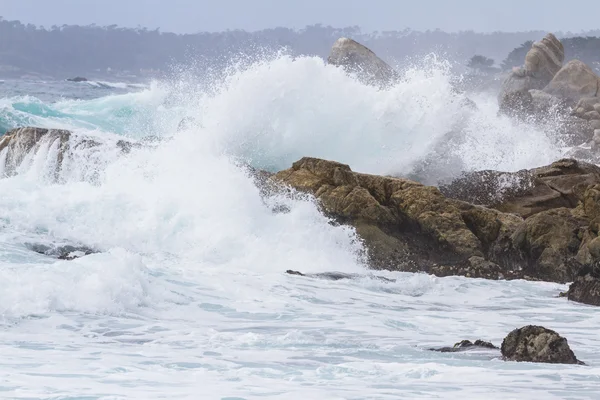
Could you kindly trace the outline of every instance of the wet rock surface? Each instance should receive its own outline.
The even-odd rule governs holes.
[[[504,360],[509,361],[562,364],[584,364],[578,360],[569,346],[567,340],[554,331],[540,326],[527,326],[522,328],[513,330],[504,340],[501,347],[501,352]]]
[[[595,306],[600,306],[600,268],[597,264],[593,265],[585,265],[579,272],[573,283],[569,286],[569,290],[566,294],[567,298],[572,301]]]
[[[499,348],[491,343],[481,340],[476,340],[474,343],[468,340],[464,340],[457,343],[452,347],[432,348],[428,350],[432,351],[446,353],[464,352],[464,351],[480,349],[481,350],[498,350]]]
[[[68,261],[88,255],[98,253],[98,251],[90,247],[83,245],[51,245],[43,244],[29,243],[25,245],[31,250],[37,253],[61,260],[68,260]]]

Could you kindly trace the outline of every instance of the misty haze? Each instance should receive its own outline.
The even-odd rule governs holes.
[[[0,350],[0,399],[222,399],[597,399],[600,392],[600,341],[595,333],[600,323],[600,37],[598,1],[481,1],[235,0],[0,0]]]

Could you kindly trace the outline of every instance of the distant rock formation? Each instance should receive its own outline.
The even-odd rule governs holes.
[[[501,347],[501,352],[505,361],[563,364],[584,364],[578,360],[568,344],[567,340],[554,331],[540,326],[527,326],[522,328],[513,330],[504,340]]]
[[[88,80],[87,78],[83,77],[77,77],[73,78],[68,78],[67,81],[74,82],[87,82]]]
[[[565,65],[554,77],[544,90],[545,92],[558,97],[562,99],[566,99],[574,104],[583,98],[598,97],[600,90],[600,79],[589,66],[578,60],[572,60]],[[596,119],[600,119],[600,114]]]
[[[380,276],[355,274],[336,272],[310,273],[302,273],[298,271],[291,270],[287,270],[285,274],[300,276],[304,277],[315,278],[334,281],[343,280],[359,279],[367,277],[375,279],[387,283],[391,283],[396,282],[396,280]]]
[[[524,66],[513,70],[503,83],[498,99],[500,104],[510,98],[509,93],[516,92],[528,91],[532,89],[542,89],[547,86],[561,68],[564,60],[564,49],[562,44],[552,33],[548,33],[541,41],[534,43],[530,51],[527,53]],[[503,108],[508,108],[509,104]]]
[[[345,71],[355,74],[361,82],[370,85],[385,87],[391,84],[398,79],[398,75],[396,71],[381,59],[372,51],[358,42],[348,38],[341,38],[336,41],[331,50],[328,60],[329,64],[342,67]]]

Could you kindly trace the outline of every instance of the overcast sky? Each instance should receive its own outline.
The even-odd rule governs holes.
[[[131,27],[142,26],[154,29],[160,27],[162,31],[181,32],[216,31],[235,29],[256,30],[279,26],[298,28],[317,23],[339,27],[358,25],[366,31],[400,30],[407,28],[422,30],[439,28],[446,31],[471,30],[483,32],[537,30],[578,32],[600,28],[600,0],[581,0],[571,3],[560,0],[341,0],[97,0],[0,0],[0,17],[47,26],[67,24],[80,24],[117,25]]]

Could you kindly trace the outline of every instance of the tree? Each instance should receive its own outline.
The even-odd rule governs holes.
[[[473,69],[484,70],[490,69],[494,64],[495,62],[493,59],[485,57],[481,55],[474,55],[470,60],[468,64],[468,67]]]

